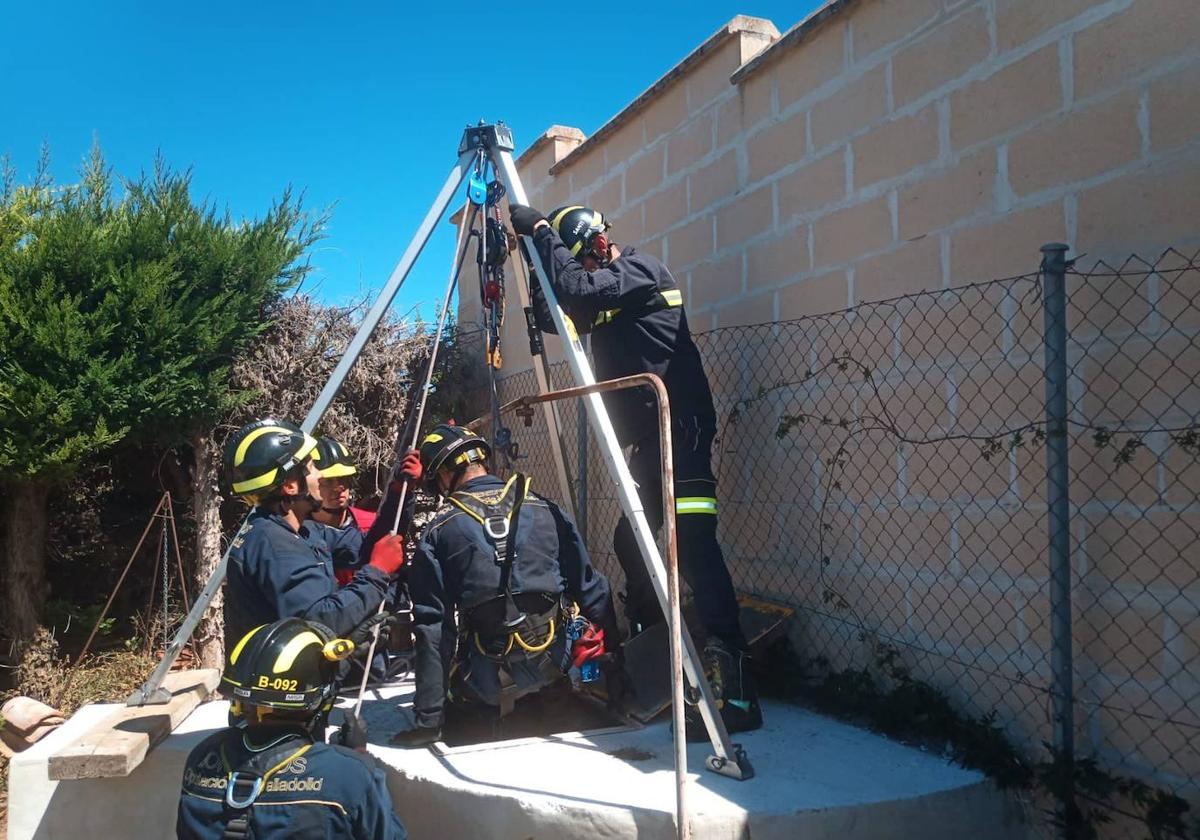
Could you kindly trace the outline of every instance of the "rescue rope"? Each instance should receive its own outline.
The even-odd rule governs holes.
[[[478,206],[472,203],[471,215],[463,221],[460,231],[460,249],[454,263],[434,336],[412,427],[412,435],[407,448],[401,447],[400,458],[404,457],[408,450],[417,448],[422,420],[431,386],[433,373],[441,344],[445,325],[473,231],[473,224],[479,212]],[[353,713],[356,718],[360,715],[367,684],[379,637],[378,623],[373,632],[366,659],[362,664],[363,672]],[[407,480],[401,485],[395,516],[390,532],[394,536],[398,531],[409,487]],[[378,614],[382,614],[386,607],[386,597],[380,604]],[[483,155],[481,150],[476,166]]]

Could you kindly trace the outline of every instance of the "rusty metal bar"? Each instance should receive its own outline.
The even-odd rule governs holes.
[[[531,407],[536,404],[638,387],[651,387],[655,392],[658,409],[659,435],[662,471],[662,495],[666,558],[670,660],[671,664],[673,738],[676,784],[676,808],[678,836],[685,839],[691,836],[687,818],[686,791],[687,757],[684,713],[685,703],[682,630],[678,565],[678,546],[675,515],[675,494],[670,405],[665,385],[656,374],[644,373],[536,395],[520,397],[501,406],[499,410],[502,416],[507,411]]]

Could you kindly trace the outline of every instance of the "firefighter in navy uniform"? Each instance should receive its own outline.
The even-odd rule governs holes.
[[[314,465],[319,473],[318,488],[320,505],[312,511],[311,519],[331,530],[333,538],[330,543],[334,572],[339,585],[346,585],[368,558],[360,558],[364,535],[375,521],[377,513],[352,506],[353,478],[358,472],[356,463],[346,448],[333,438],[326,436],[318,439],[313,452]]]
[[[353,645],[318,623],[287,618],[249,631],[232,650],[223,680],[226,691],[232,694],[231,715],[240,724],[218,732],[202,741],[187,757],[177,816],[177,835],[180,840],[218,840],[243,837],[264,840],[319,840],[332,837],[360,840],[404,840],[406,833],[393,808],[383,769],[369,755],[323,742],[324,727],[336,695],[336,662],[353,651]]]
[[[439,425],[424,438],[419,449],[426,479],[448,502],[424,529],[407,572],[415,633],[416,728],[397,735],[392,742],[405,746],[423,746],[439,739],[448,692],[467,703],[497,707],[503,717],[519,698],[554,683],[572,667],[604,656],[606,639],[616,639],[615,615],[607,579],[592,566],[574,523],[555,504],[529,490],[529,479],[515,474],[507,483],[486,472],[491,446],[484,439],[461,427]],[[566,629],[572,600],[588,625],[576,642],[569,639]]]
[[[377,614],[389,582],[405,560],[401,537],[385,537],[373,546],[369,560],[344,587],[337,588],[331,562],[329,534],[318,524],[304,521],[313,508],[307,482],[317,441],[289,422],[268,418],[247,425],[232,437],[225,450],[225,466],[233,492],[254,506],[247,530],[235,539],[229,559],[225,609],[227,648],[254,627],[289,616],[317,620],[342,635],[388,617]]]
[[[716,537],[717,515],[716,483],[711,466],[711,449],[716,426],[711,390],[683,308],[682,292],[664,263],[631,247],[619,248],[608,239],[609,226],[599,212],[580,206],[559,207],[548,219],[535,209],[515,204],[510,211],[515,232],[531,236],[549,274],[558,300],[579,333],[590,333],[596,378],[606,380],[644,372],[657,374],[665,384],[670,400],[680,569],[692,589],[699,618],[708,637],[703,656],[723,718],[729,731],[758,729],[762,720],[756,689],[746,667],[746,641],[740,626],[735,590]],[[629,466],[651,527],[657,532],[662,526],[661,460],[655,398],[649,387],[617,391],[602,395],[621,445],[633,447]],[[622,515],[614,537],[614,547],[627,579],[626,612],[634,632],[662,620],[662,613],[628,520]],[[539,326],[550,333],[555,331],[544,294],[535,278],[533,298]],[[689,728],[698,735],[699,716],[689,706]]]

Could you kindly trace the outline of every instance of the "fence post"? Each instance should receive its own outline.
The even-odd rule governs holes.
[[[1067,428],[1068,394],[1066,291],[1065,278],[1070,263],[1066,258],[1068,244],[1050,243],[1042,246],[1041,278],[1043,286],[1046,449],[1051,627],[1053,686],[1053,744],[1070,780],[1074,760],[1073,663],[1069,475]],[[1073,804],[1073,791],[1067,790],[1070,799],[1065,804],[1069,810]]]

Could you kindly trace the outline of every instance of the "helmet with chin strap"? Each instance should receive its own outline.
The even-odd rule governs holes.
[[[355,646],[349,640],[337,638],[330,628],[315,622],[290,617],[252,629],[233,647],[221,683],[232,696],[231,712],[235,718],[244,718],[248,707],[255,707],[259,720],[274,715],[282,721],[303,723],[318,732],[336,699],[338,662],[351,654]]]
[[[316,440],[292,423],[268,417],[246,425],[229,440],[224,451],[224,468],[231,491],[252,504],[258,504],[272,495],[289,479],[299,477],[303,480],[303,474],[297,475],[298,470],[310,459],[316,446]]]
[[[491,455],[491,446],[486,440],[465,427],[446,424],[437,425],[422,440],[419,447],[419,452],[425,479],[430,485],[436,485],[438,470],[449,470],[457,476],[472,464],[483,464]]]
[[[593,249],[593,242],[596,236],[609,230],[611,226],[599,211],[579,205],[573,205],[558,208],[551,212],[547,220],[573,255],[578,258],[589,252],[598,259],[606,261],[608,255],[596,253]]]
[[[319,439],[313,453],[314,462],[322,478],[332,478],[352,476],[357,474],[357,467],[355,462],[344,445],[331,437],[325,436]]]

